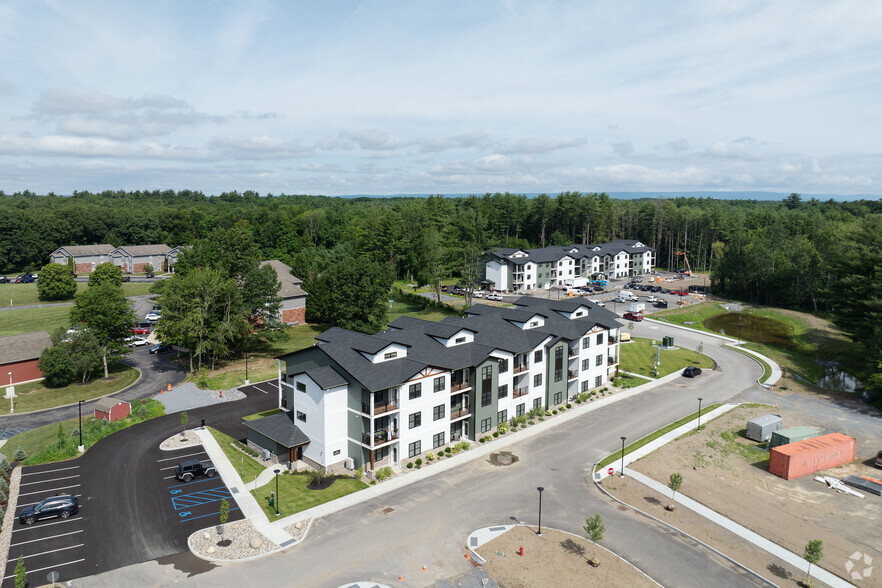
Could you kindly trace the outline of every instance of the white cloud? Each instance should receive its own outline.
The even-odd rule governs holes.
[[[507,154],[534,154],[547,153],[553,151],[583,146],[587,142],[580,138],[546,138],[530,137],[502,144],[496,151]]]
[[[629,157],[634,154],[634,147],[630,141],[621,142],[612,144],[611,146],[614,152],[622,158]]]

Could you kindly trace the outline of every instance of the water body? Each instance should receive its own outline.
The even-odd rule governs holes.
[[[863,389],[863,383],[852,375],[842,370],[841,366],[836,362],[831,362],[819,361],[825,370],[825,375],[818,382],[818,386],[824,389],[845,392],[855,392]]]
[[[773,319],[737,312],[729,312],[704,321],[704,327],[727,336],[788,349],[796,349],[795,345],[791,338],[791,329],[789,325]]]

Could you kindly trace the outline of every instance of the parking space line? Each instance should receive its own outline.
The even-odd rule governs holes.
[[[26,493],[20,493],[18,497],[25,496],[35,494],[40,494],[51,493],[60,490],[70,488],[80,487],[82,484],[75,484],[73,485],[59,487],[51,489],[48,489],[44,491],[38,491]]]
[[[200,452],[183,455],[178,455],[173,457],[157,460],[157,463],[169,461],[174,461],[179,460],[182,458],[206,454],[205,450]]]
[[[171,486],[166,489],[170,490],[174,488],[178,488],[188,486],[192,486],[199,483],[210,482],[217,482],[217,480],[211,478],[207,478],[202,480],[192,481],[188,483],[184,483]]]
[[[48,482],[52,482],[61,480],[77,478],[81,476],[75,474],[74,476],[70,476],[50,479],[46,480],[25,483],[21,483],[20,486],[28,485],[43,484]]]
[[[47,570],[58,567],[79,563],[85,561],[85,558],[77,560],[53,565],[38,569],[32,570],[28,570],[26,574],[30,574]],[[3,577],[4,580],[14,578],[15,574]]]
[[[25,559],[63,551],[80,547],[84,546],[84,544],[79,544],[71,546],[64,547],[54,550],[47,551],[23,556]]]
[[[177,467],[177,465],[173,465],[175,466],[163,467],[165,468],[160,468],[160,471],[171,470],[176,469]]]
[[[39,504],[39,500],[38,502],[28,503],[18,503],[16,506],[17,509],[20,508],[34,505]],[[81,498],[83,494],[75,494],[74,496],[77,498]],[[82,508],[82,505],[79,507]]]
[[[10,547],[31,543],[39,541],[45,541],[56,538],[84,532],[80,529],[75,531],[47,537],[15,543],[11,543]]]
[[[22,476],[37,475],[41,474],[50,473],[75,469],[79,469],[81,466],[71,466],[73,467],[62,468],[51,470],[45,470],[37,472],[23,473],[22,472]]]
[[[178,522],[185,523],[197,519],[212,516],[216,516],[220,514],[220,511],[195,517],[187,518]],[[231,509],[230,507],[229,512],[237,511],[240,508],[236,507]]]
[[[17,532],[24,531],[39,529],[54,525],[80,521],[83,519],[81,518],[67,518],[69,519],[54,522],[50,523],[41,524],[37,526],[29,526],[22,528],[17,529],[13,529],[13,533]]]

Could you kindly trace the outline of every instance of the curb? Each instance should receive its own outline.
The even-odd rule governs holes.
[[[253,561],[272,555],[284,550],[286,548],[278,547],[274,550],[245,558],[231,559],[218,558],[198,553],[193,547],[191,543],[192,538],[201,533],[205,532],[209,529],[216,527],[214,526],[198,530],[190,535],[187,540],[188,545],[188,549],[191,554],[204,561],[215,563],[233,563]],[[270,540],[263,536],[268,541]]]

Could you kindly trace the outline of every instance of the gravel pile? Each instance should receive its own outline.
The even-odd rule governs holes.
[[[159,448],[164,451],[170,451],[193,446],[201,445],[202,441],[193,430],[186,430],[183,435],[179,434],[176,434],[162,442]]]
[[[178,412],[225,402],[230,402],[247,397],[236,388],[221,390],[201,390],[194,384],[190,382],[185,382],[169,391],[165,391],[161,394],[157,394],[153,397],[165,406],[166,414]]]
[[[278,545],[270,541],[255,529],[249,521],[244,520],[228,523],[223,526],[223,532],[219,533],[220,525],[196,532],[189,537],[188,542],[191,551],[198,556],[212,559],[231,560],[240,560],[267,554],[279,549]],[[229,545],[218,545],[219,542],[230,541]]]

